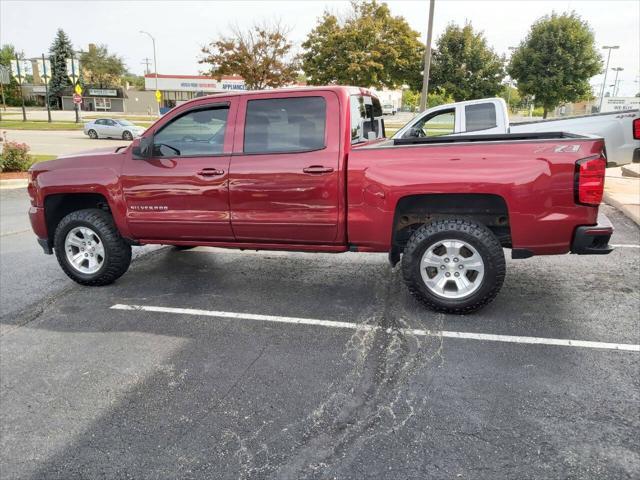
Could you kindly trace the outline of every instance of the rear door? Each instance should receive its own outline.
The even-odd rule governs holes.
[[[233,230],[236,238],[241,241],[328,244],[336,241],[339,215],[339,158],[340,154],[339,121],[339,101],[335,92],[298,92],[271,94],[267,99],[243,97],[240,105],[231,167],[229,195]]]
[[[137,239],[188,240],[199,240],[224,241],[233,239],[229,215],[228,181],[229,165],[233,141],[233,120],[235,116],[236,98],[227,102],[203,104],[178,112],[158,129],[145,135],[153,134],[154,151],[151,158],[138,160],[131,158],[124,162],[121,179],[127,208],[127,217],[131,232]]]

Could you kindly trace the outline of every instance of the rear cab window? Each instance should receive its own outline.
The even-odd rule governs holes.
[[[350,96],[350,116],[351,142],[352,144],[364,142],[369,139],[369,132],[373,132],[376,138],[385,138],[384,126],[384,122],[381,104],[378,98],[372,96],[360,94],[354,94]]]
[[[496,114],[496,109],[494,103],[480,103],[478,104],[473,104],[465,106],[465,116],[466,132],[478,131],[497,127]]]

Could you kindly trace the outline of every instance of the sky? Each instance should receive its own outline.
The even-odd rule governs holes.
[[[157,42],[158,72],[164,74],[197,74],[206,68],[196,63],[202,46],[229,32],[229,26],[236,25],[243,29],[265,21],[280,21],[291,28],[291,37],[298,49],[325,9],[338,14],[348,11],[350,2],[341,0],[329,1],[301,0],[273,1],[193,1],[189,0],[71,1],[0,0],[0,44],[11,43],[30,57],[38,56],[47,51],[58,28],[64,28],[77,49],[86,49],[89,43],[106,44],[111,52],[122,57],[130,71],[140,74],[144,71],[143,58],[153,58],[151,39],[138,32],[142,29],[153,34]],[[436,0],[434,19],[434,40],[443,32],[447,24],[471,22],[474,29],[483,31],[489,45],[499,54],[509,54],[508,46],[518,46],[536,19],[553,11],[561,12],[575,10],[593,29],[598,49],[606,56],[603,45],[619,45],[620,49],[612,51],[610,66],[625,68],[619,75],[621,96],[632,96],[640,90],[640,3],[636,0],[525,0],[500,1],[490,0]],[[392,0],[387,2],[393,14],[403,16],[426,41],[428,0]],[[593,86],[602,85],[603,76],[599,75],[591,80]],[[614,73],[610,69],[607,84],[612,84]]]

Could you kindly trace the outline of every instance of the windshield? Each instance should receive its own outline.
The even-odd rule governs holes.
[[[125,120],[116,120],[120,125],[127,126],[133,126],[134,124],[132,122]]]

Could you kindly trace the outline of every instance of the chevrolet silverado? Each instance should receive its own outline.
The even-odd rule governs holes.
[[[597,210],[602,198],[606,161],[601,138],[551,132],[385,139],[380,101],[366,88],[324,87],[234,92],[197,98],[172,109],[126,147],[65,156],[32,166],[29,179],[30,219],[39,243],[47,254],[55,253],[64,273],[82,285],[104,285],[115,281],[129,269],[132,245],[163,244],[186,248],[197,246],[318,252],[387,252],[392,266],[401,261],[402,276],[413,296],[436,311],[467,314],[491,302],[501,288],[505,274],[504,248],[511,249],[512,258],[557,254],[606,254],[612,250],[608,244],[613,228]]]

